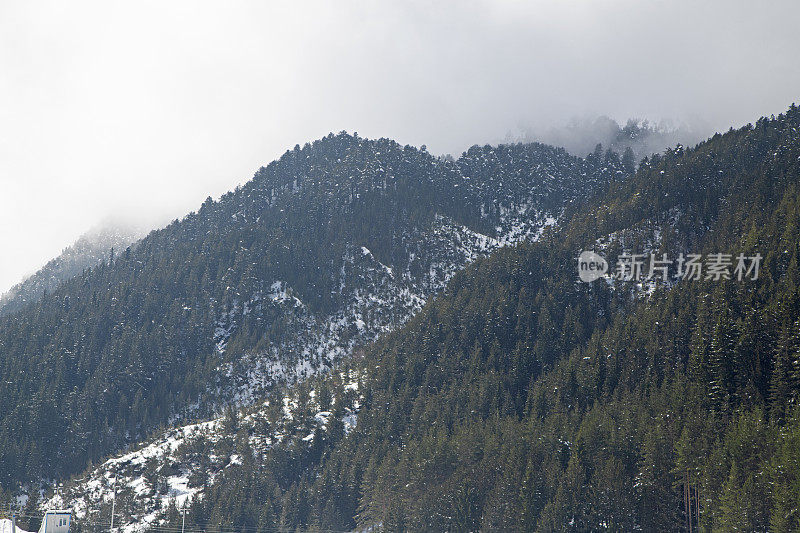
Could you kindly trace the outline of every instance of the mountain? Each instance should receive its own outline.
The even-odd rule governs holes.
[[[261,400],[272,390],[330,369],[347,355],[406,322],[467,263],[498,248],[531,238],[598,191],[609,187],[627,175],[617,154],[609,153],[594,161],[573,157],[561,149],[535,144],[474,147],[457,160],[435,157],[424,151],[385,139],[371,140],[340,133],[291,150],[278,160],[259,170],[250,182],[214,201],[210,198],[197,210],[62,283],[58,288],[0,320],[0,405],[0,484],[15,491],[23,483],[61,479],[112,453],[148,438],[158,427],[212,417],[229,405],[243,407]]]
[[[793,105],[786,113],[715,136],[693,148],[678,147],[643,161],[634,175],[599,188],[595,196],[563,214],[558,225],[535,242],[500,249],[471,263],[404,325],[360,349],[333,372],[274,389],[264,401],[237,414],[234,409],[204,428],[169,432],[132,455],[112,459],[65,487],[53,501],[85,506],[87,524],[103,524],[108,515],[108,478],[126,478],[132,517],[148,504],[146,524],[177,528],[181,515],[169,499],[192,497],[185,519],[193,528],[288,529],[589,531],[594,530],[690,531],[695,530],[798,531],[800,423],[798,361],[800,357],[800,109]],[[590,284],[578,281],[576,259],[582,250],[596,250],[612,264],[630,254],[682,254],[763,256],[759,276],[724,278],[679,279],[674,270],[666,283],[605,277]],[[164,507],[156,507],[151,492],[163,494]]]
[[[595,199],[540,242],[500,251],[454,278],[444,293],[406,326],[376,345],[369,355],[357,428],[321,459],[319,468],[302,475],[284,492],[283,509],[298,507],[307,511],[296,519],[300,524],[339,527],[381,525],[388,530],[647,530],[798,530],[797,448],[800,417],[797,408],[798,243],[800,239],[800,110],[794,106],[785,114],[712,138],[693,149],[679,147],[643,162],[635,176]],[[611,262],[623,251],[641,253],[764,254],[758,280],[680,281],[653,289],[636,282],[577,282],[575,257],[584,249],[602,250]],[[209,500],[195,503],[199,513],[220,520],[222,507]],[[230,474],[224,495],[249,477]]]
[[[64,281],[79,274],[85,269],[97,265],[103,260],[107,260],[112,248],[125,249],[141,237],[144,233],[127,225],[112,224],[99,227],[83,235],[72,245],[64,249],[59,256],[49,261],[44,267],[14,286],[0,297],[0,316],[18,311],[30,303],[38,301],[45,293],[53,291]]]
[[[513,246],[486,247],[459,266],[416,309],[375,335],[347,346],[326,371],[298,380],[274,380],[244,401],[207,421],[182,419],[134,448],[94,465],[50,494],[46,505],[73,506],[84,528],[107,526],[114,492],[120,520],[132,531],[179,528],[184,505],[186,522],[192,529],[317,529],[582,531],[602,529],[660,531],[719,530],[797,531],[800,378],[797,371],[800,354],[800,245],[800,109],[793,105],[787,112],[711,138],[693,148],[676,147],[642,161],[634,175],[599,164],[597,158],[569,159],[592,186],[581,193],[557,179],[558,202],[541,210],[559,222],[544,232],[540,223],[522,230],[507,229],[481,201],[474,219],[437,206],[428,221],[451,217],[464,233],[502,244],[509,233],[530,236]],[[595,250],[613,266],[630,254],[731,256],[731,278],[679,279],[674,264],[667,282],[606,277],[589,284],[578,280],[576,259],[582,250]],[[464,198],[492,193],[479,183],[509,175],[509,167],[481,162],[513,150],[564,154],[539,145],[474,148],[455,163],[412,152],[465,178],[447,190],[478,191]],[[378,254],[379,245],[356,240],[357,252],[343,257],[368,261],[371,276],[395,275],[404,268]],[[282,283],[269,286],[268,299],[297,309],[309,305],[307,296]],[[762,257],[759,274],[738,280],[733,270],[737,254]],[[233,320],[230,336],[210,334],[218,358],[232,350],[244,322]],[[382,142],[335,136],[349,143]],[[520,207],[496,212],[520,217]]]

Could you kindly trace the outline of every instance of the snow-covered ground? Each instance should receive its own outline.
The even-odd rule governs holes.
[[[243,459],[233,439],[244,430],[249,436],[249,446],[256,458],[277,443],[289,439],[309,445],[319,431],[325,431],[329,426],[334,413],[321,409],[316,399],[316,392],[311,390],[309,396],[310,417],[299,421],[297,414],[299,399],[296,394],[284,397],[280,409],[270,412],[270,402],[264,402],[238,414],[235,428],[229,427],[228,415],[209,421],[166,430],[138,449],[109,459],[77,479],[60,487],[55,495],[43,502],[42,508],[64,508],[73,510],[75,519],[95,523],[102,512],[108,513],[112,500],[116,500],[115,522],[123,533],[138,533],[163,522],[167,511],[172,504],[178,509],[203,496],[203,487],[211,484],[225,469],[241,464]],[[345,435],[355,427],[361,401],[358,374],[340,375],[343,393],[331,406],[341,412]],[[106,513],[102,523],[108,520]]]
[[[120,517],[119,523],[123,532],[140,531],[155,522],[172,501],[180,508],[197,494],[200,489],[189,485],[190,469],[179,469],[169,474],[163,472],[159,475],[158,469],[163,469],[171,461],[176,461],[177,454],[182,446],[201,438],[208,439],[212,446],[221,436],[221,418],[210,421],[176,428],[167,431],[139,449],[110,459],[93,470],[80,483],[61,488],[56,495],[44,503],[43,508],[70,508],[77,519],[85,519],[115,498],[125,499],[130,498],[140,511],[129,518],[136,518],[127,522]],[[127,514],[127,510],[120,504],[120,515]]]
[[[16,526],[16,530],[13,530],[12,520],[8,519],[0,519],[0,533],[30,533]]]
[[[417,313],[431,297],[444,288],[452,277],[469,263],[502,247],[540,238],[545,229],[557,223],[555,217],[537,212],[526,205],[519,211],[506,211],[496,237],[479,233],[442,216],[436,218],[430,230],[421,235],[408,236],[406,246],[407,262],[401,272],[383,263],[366,246],[354,246],[343,255],[338,275],[339,286],[337,298],[342,304],[330,314],[316,315],[309,310],[285,281],[273,280],[264,289],[236,302],[217,322],[214,339],[220,359],[218,379],[212,386],[212,396],[241,405],[253,404],[276,384],[300,380],[331,368],[356,347],[364,345],[401,326]],[[234,354],[228,353],[228,344],[244,321],[254,316],[276,317],[268,326],[282,330],[281,339],[264,350]]]

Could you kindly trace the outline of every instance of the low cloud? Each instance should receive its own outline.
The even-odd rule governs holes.
[[[623,125],[630,118],[693,126],[692,133],[727,129],[785,109],[797,96],[800,5],[794,2],[583,1],[507,2],[485,1],[427,2],[235,2],[226,4],[198,2],[7,2],[0,5],[0,283],[0,292],[47,260],[100,220],[112,216],[135,219],[153,225],[193,209],[208,195],[217,196],[249,178],[258,167],[279,156],[287,148],[344,129],[371,137],[390,136],[405,144],[426,144],[431,152],[458,154],[472,144],[504,141],[510,132],[552,140],[575,117],[607,116]],[[562,143],[581,144],[567,136]]]

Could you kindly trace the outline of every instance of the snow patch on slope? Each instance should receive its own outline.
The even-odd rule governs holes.
[[[403,325],[427,303],[428,299],[443,289],[454,275],[469,263],[502,247],[540,238],[545,229],[556,224],[556,218],[526,209],[521,212],[507,212],[497,237],[482,234],[442,216],[437,216],[429,230],[422,235],[406,236],[406,257],[400,269],[387,266],[366,246],[353,246],[345,252],[338,270],[338,308],[326,316],[312,313],[284,281],[274,281],[266,293],[256,293],[246,302],[235,302],[231,310],[219,316],[214,339],[218,352],[222,357],[219,378],[214,385],[217,395],[238,405],[251,405],[278,383],[289,383],[328,370],[352,351]],[[264,316],[264,328],[280,329],[281,342],[271,342],[263,350],[225,355],[228,341],[248,314]]]
[[[100,515],[107,516],[113,499],[116,507],[115,520],[123,533],[139,533],[164,523],[171,505],[178,509],[203,497],[204,490],[226,469],[242,466],[250,460],[258,461],[269,448],[278,444],[311,446],[317,435],[323,437],[330,429],[337,412],[346,436],[355,428],[362,398],[359,394],[359,375],[338,373],[342,393],[334,399],[328,410],[322,409],[313,390],[309,394],[308,404],[302,410],[297,391],[277,401],[277,410],[267,400],[232,417],[228,414],[209,421],[166,430],[139,449],[109,459],[73,482],[61,487],[56,495],[42,503],[42,508],[64,508],[72,510],[77,521],[89,524],[97,522]],[[246,434],[248,448],[243,449],[236,439]]]

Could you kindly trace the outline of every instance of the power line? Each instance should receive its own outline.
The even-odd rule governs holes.
[[[285,528],[269,528],[260,526],[224,527],[215,526],[215,527],[196,529],[188,528],[184,529],[184,533],[238,533],[251,531],[274,532],[284,532],[289,531]],[[181,527],[174,526],[154,525],[150,525],[144,527],[143,531],[151,531],[167,533],[181,533]],[[92,529],[105,528],[109,526],[109,522],[94,522],[81,524],[82,528]],[[332,533],[347,533],[351,530],[338,530],[313,528],[304,530],[309,532]],[[291,531],[296,531],[292,527]]]
[[[239,527],[231,526],[213,526],[213,527],[194,529],[190,527],[182,529],[186,533],[232,533],[255,532],[286,532],[287,528],[268,528],[260,526],[243,526]],[[174,526],[154,524],[145,526],[142,531],[152,531],[162,533],[180,533],[182,528],[178,526]],[[76,520],[81,528],[92,529],[108,529],[111,525],[111,521],[95,520],[88,522]],[[348,530],[344,530],[322,529],[314,528],[304,530],[309,532],[330,533],[348,533]],[[17,518],[34,519],[41,519],[41,515],[37,515],[21,513],[16,515]],[[118,528],[126,526],[117,526]]]

